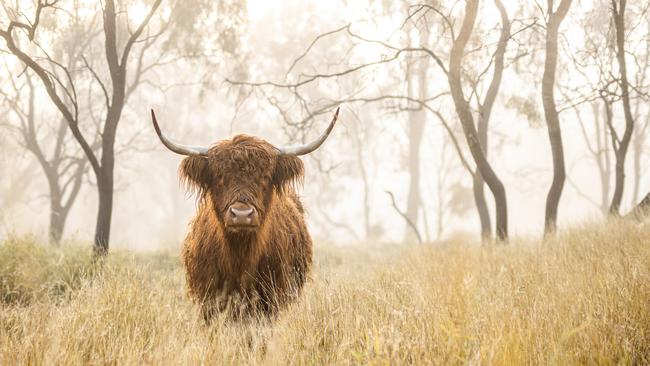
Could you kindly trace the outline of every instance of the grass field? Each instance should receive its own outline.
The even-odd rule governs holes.
[[[176,253],[135,254],[115,251],[101,268],[92,267],[89,248],[72,245],[53,250],[25,238],[8,240],[0,246],[0,365],[24,364],[267,364],[271,365],[352,364],[650,364],[650,227],[617,221],[573,229],[552,240],[516,239],[507,246],[480,247],[475,243],[451,242],[421,246],[369,246],[358,248],[316,247],[314,274],[300,300],[271,324],[256,322],[237,324],[220,319],[205,327],[196,308],[186,297],[183,272]]]

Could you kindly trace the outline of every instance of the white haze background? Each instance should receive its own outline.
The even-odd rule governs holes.
[[[177,168],[181,158],[161,147],[150,124],[149,109],[155,108],[165,134],[178,141],[206,145],[237,133],[254,134],[276,144],[291,143],[280,127],[283,121],[269,105],[252,97],[233,122],[235,110],[229,86],[218,81],[210,91],[195,85],[178,86],[163,94],[142,89],[126,106],[118,135],[118,142],[124,142],[133,131],[142,131],[141,148],[118,156],[116,166],[116,189],[111,246],[145,250],[179,246],[195,208],[195,201],[178,183]],[[343,105],[338,124],[328,141],[312,156],[304,158],[307,173],[301,193],[307,209],[310,229],[317,242],[340,244],[363,242],[363,190],[350,137],[355,124],[369,129],[369,138],[364,140],[364,155],[371,185],[371,222],[381,228],[379,241],[400,242],[404,235],[405,223],[392,207],[385,190],[393,192],[401,209],[405,211],[408,186],[406,113],[388,113],[377,104]],[[354,30],[368,38],[386,40],[398,28],[403,17],[375,16],[381,4],[332,1],[276,1],[250,0],[248,4],[248,25],[243,32],[245,52],[250,53],[250,81],[278,80],[293,61],[317,35],[351,23]],[[490,161],[507,189],[511,234],[541,234],[546,193],[552,178],[551,156],[545,124],[534,127],[516,111],[504,107],[507,98],[513,94],[533,98],[541,114],[541,84],[525,82],[512,67],[505,70],[501,88],[490,123]],[[471,178],[461,167],[456,153],[448,145],[445,157],[441,155],[445,133],[439,122],[427,113],[427,123],[421,149],[421,196],[427,218],[419,218],[420,231],[435,240],[439,220],[436,210],[439,200],[465,208],[463,212],[444,216],[442,238],[463,233],[478,237],[480,228],[471,192]],[[16,167],[30,166],[33,171],[26,196],[8,198],[0,207],[0,235],[31,233],[46,237],[48,217],[47,184],[34,158],[8,139],[4,139],[0,159],[2,180],[11,180]],[[561,113],[568,177],[560,205],[558,220],[561,228],[600,214],[599,209],[578,193],[574,186],[596,202],[599,198],[600,185],[594,163],[586,157],[587,151],[573,110]],[[97,198],[94,188],[86,185],[69,218],[65,236],[90,241],[94,232]],[[582,29],[577,25],[583,15],[573,9],[562,27],[566,46],[582,47]],[[314,57],[336,51],[337,37],[317,43],[313,54],[303,61],[304,67],[319,69],[319,60]],[[377,47],[362,46],[349,56],[358,62],[378,59]],[[498,24],[498,13],[491,2],[483,2],[480,16],[483,22]],[[439,69],[432,67],[429,77],[431,91],[447,88],[446,79]],[[451,99],[446,98],[439,108],[453,125],[458,125]],[[395,66],[382,66],[372,71],[378,85],[395,71]],[[320,117],[308,136],[315,136],[326,126],[330,117]],[[632,205],[631,184],[628,180],[622,207],[624,212]],[[347,230],[329,223],[325,215],[337,222],[345,222],[356,231],[357,238]],[[199,73],[179,65],[183,76],[190,83]],[[448,179],[442,197],[438,196],[439,171]],[[644,174],[640,183],[642,195],[650,188],[649,174]],[[227,68],[210,70],[220,81],[229,76]],[[50,108],[48,99],[40,98],[38,104],[49,107],[48,118],[58,118]],[[136,21],[147,9],[134,7],[130,15]],[[518,1],[504,1],[512,17]],[[562,70],[559,82],[567,82],[571,76]],[[318,170],[319,162],[323,169],[332,168],[327,174]],[[573,7],[588,6],[590,2],[580,2]],[[340,59],[344,55],[340,52],[331,57]],[[626,168],[632,169],[630,157]],[[540,78],[542,68],[536,65]]]

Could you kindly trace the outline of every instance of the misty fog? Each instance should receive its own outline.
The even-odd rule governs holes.
[[[150,110],[154,108],[164,134],[176,141],[203,147],[241,133],[258,136],[277,146],[309,141],[324,130],[338,104],[341,108],[338,124],[326,142],[314,153],[302,157],[306,173],[301,192],[314,242],[340,245],[417,242],[402,213],[410,218],[425,242],[435,242],[458,236],[480,239],[481,227],[473,195],[473,180],[450,136],[451,131],[470,170],[476,169],[452,97],[447,75],[454,38],[461,30],[465,8],[459,1],[432,1],[426,6],[395,1],[191,1],[162,3],[133,46],[126,68],[127,94],[116,135],[111,247],[144,250],[179,247],[196,207],[196,198],[179,183],[178,166],[182,158],[162,146],[151,124]],[[615,183],[612,129],[622,138],[626,121],[618,79],[614,26],[608,2],[576,1],[559,27],[555,97],[563,139],[566,179],[559,204],[557,221],[559,229],[607,215]],[[487,159],[505,187],[510,235],[543,235],[547,194],[553,178],[553,164],[542,95],[545,54],[546,2],[503,0],[510,24],[501,84],[489,119]],[[33,120],[36,138],[46,155],[56,149],[59,127],[66,123],[38,77],[0,40],[1,58],[0,177],[0,241],[8,236],[30,234],[47,239],[50,216],[49,184],[36,156],[26,148],[23,130],[29,109],[29,82],[33,85]],[[92,145],[97,143],[107,97],[97,81],[103,80],[109,95],[112,91],[103,43],[101,2],[61,0],[55,9],[44,9],[33,41],[21,27],[11,31],[17,45],[57,78],[56,89],[71,109],[77,100],[80,130]],[[625,184],[619,212],[625,215],[650,191],[646,134],[650,120],[647,101],[650,48],[648,3],[643,0],[628,3],[625,39],[631,108],[635,125],[625,163]],[[503,20],[493,1],[482,1],[462,61],[461,80],[476,123],[493,73]],[[78,194],[65,225],[63,240],[92,242],[98,209],[97,179],[86,163]],[[149,13],[153,1],[127,0],[119,3],[117,42],[121,49]],[[5,0],[0,25],[4,32],[12,21],[33,22],[36,8],[33,1]],[[85,155],[65,128],[66,153],[83,160]],[[492,192],[484,187],[494,236],[495,213]],[[607,124],[607,105],[611,110],[611,124]],[[74,96],[63,93],[74,85]],[[395,196],[395,208],[387,191]],[[101,147],[91,146],[101,156]]]

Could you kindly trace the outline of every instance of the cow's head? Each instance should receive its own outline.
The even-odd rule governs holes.
[[[307,154],[317,149],[326,139],[336,123],[339,112],[338,108],[329,126],[317,139],[307,144],[287,147],[277,147],[259,138],[243,135],[237,135],[232,139],[218,142],[209,148],[184,145],[169,140],[162,133],[152,109],[152,120],[156,131],[162,143],[170,150],[176,153],[187,156],[181,163],[180,172],[182,180],[203,199],[208,198],[220,223],[228,233],[255,232],[264,221],[274,194],[283,194],[285,188],[300,180],[303,175],[303,163],[297,156]]]

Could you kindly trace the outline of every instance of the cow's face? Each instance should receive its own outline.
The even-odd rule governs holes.
[[[207,156],[189,156],[182,161],[180,169],[181,176],[191,189],[196,190],[202,199],[210,198],[205,202],[210,202],[219,222],[228,233],[255,232],[264,222],[273,202],[273,194],[282,195],[285,187],[301,180],[303,173],[303,162],[295,156],[281,154],[275,147],[263,140],[251,136],[239,135],[230,140],[221,141],[208,150]]]

